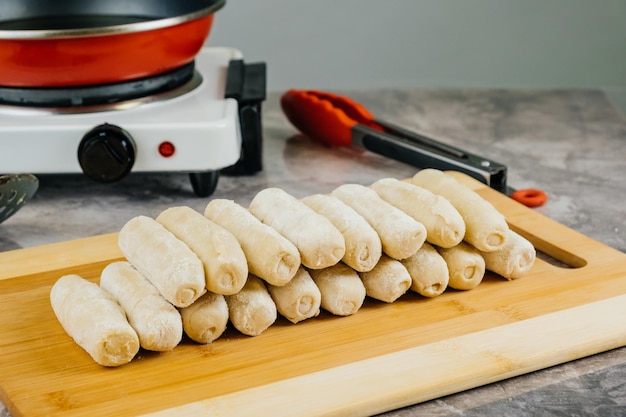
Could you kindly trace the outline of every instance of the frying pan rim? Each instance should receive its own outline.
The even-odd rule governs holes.
[[[68,38],[78,38],[98,36],[107,36],[149,31],[167,28],[206,17],[214,13],[225,5],[226,0],[215,0],[211,5],[196,11],[176,16],[159,19],[149,20],[126,24],[114,25],[88,28],[28,30],[0,30],[0,40],[34,40]]]

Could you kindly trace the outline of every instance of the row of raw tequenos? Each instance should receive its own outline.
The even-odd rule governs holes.
[[[120,321],[126,320],[137,335],[137,348],[161,351],[173,349],[181,340],[183,331],[192,339],[201,343],[210,343],[222,334],[229,320],[241,333],[252,336],[260,334],[273,324],[279,313],[294,323],[317,316],[321,307],[335,315],[356,314],[367,296],[391,303],[411,289],[426,297],[438,296],[448,287],[466,291],[479,285],[487,268],[510,280],[519,277],[531,268],[535,259],[535,248],[527,240],[510,230],[503,215],[476,193],[447,174],[437,170],[421,170],[409,181],[382,179],[367,187],[354,184],[343,184],[328,195],[316,194],[299,200],[279,188],[267,188],[256,195],[247,209],[230,200],[216,199],[209,202],[203,215],[187,207],[173,207],[162,212],[155,220],[142,215],[130,220],[120,231],[118,243],[127,261],[109,264],[102,273],[99,287],[77,276],[62,277],[50,292],[53,307],[63,327],[97,362],[106,366],[117,366],[132,359],[132,340],[100,346],[95,336],[75,325],[62,306],[78,304],[77,294],[92,292],[94,299],[102,296],[98,291],[105,292],[114,302]],[[128,352],[101,352],[105,348],[113,350],[115,345],[128,347]],[[160,323],[171,330],[156,329],[154,323]]]

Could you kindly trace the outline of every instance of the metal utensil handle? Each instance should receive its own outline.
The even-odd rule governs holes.
[[[39,183],[37,178],[31,174],[8,174],[4,175],[0,175],[0,224],[13,215],[34,195],[38,188]]]
[[[420,141],[413,140],[393,134],[383,132],[361,125],[356,125],[353,129],[353,143],[361,146],[375,153],[421,168],[433,168],[443,170],[454,170],[462,172],[480,181],[501,192],[506,193],[507,167],[501,164],[476,155],[447,146],[445,150],[438,146],[428,146],[423,139],[434,140],[423,137]]]

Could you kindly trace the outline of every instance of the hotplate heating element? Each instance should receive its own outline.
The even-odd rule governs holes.
[[[208,196],[215,190],[220,171],[227,169],[234,174],[252,174],[262,169],[260,105],[265,98],[265,63],[244,64],[241,52],[233,48],[214,47],[203,49],[196,57],[194,62],[170,73],[147,79],[108,85],[58,89],[54,88],[15,89],[0,86],[0,169],[4,172],[27,172],[35,174],[81,173],[99,182],[112,182],[120,180],[132,172],[178,172],[189,173],[194,192],[201,196]]]

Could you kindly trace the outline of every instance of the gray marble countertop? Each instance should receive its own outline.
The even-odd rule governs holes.
[[[623,204],[626,193],[626,119],[607,99],[602,92],[594,90],[408,90],[346,93],[377,116],[507,165],[510,185],[516,188],[541,187],[549,196],[549,201],[537,211],[616,249],[626,252],[626,209]],[[118,231],[125,222],[139,214],[155,216],[165,208],[184,204],[202,211],[210,198],[230,198],[246,205],[259,190],[271,186],[280,187],[298,197],[317,192],[326,192],[343,183],[367,184],[384,177],[404,178],[413,174],[416,168],[370,153],[351,149],[330,149],[316,144],[297,133],[284,117],[278,104],[279,96],[273,93],[263,106],[264,148],[264,171],[252,177],[221,177],[216,191],[209,199],[194,196],[186,174],[133,174],[120,182],[108,185],[97,184],[79,175],[39,175],[40,187],[35,197],[14,216],[0,225],[0,252]],[[626,347],[388,413],[389,417],[412,416],[626,416]],[[0,417],[8,417],[8,411],[0,406]]]

